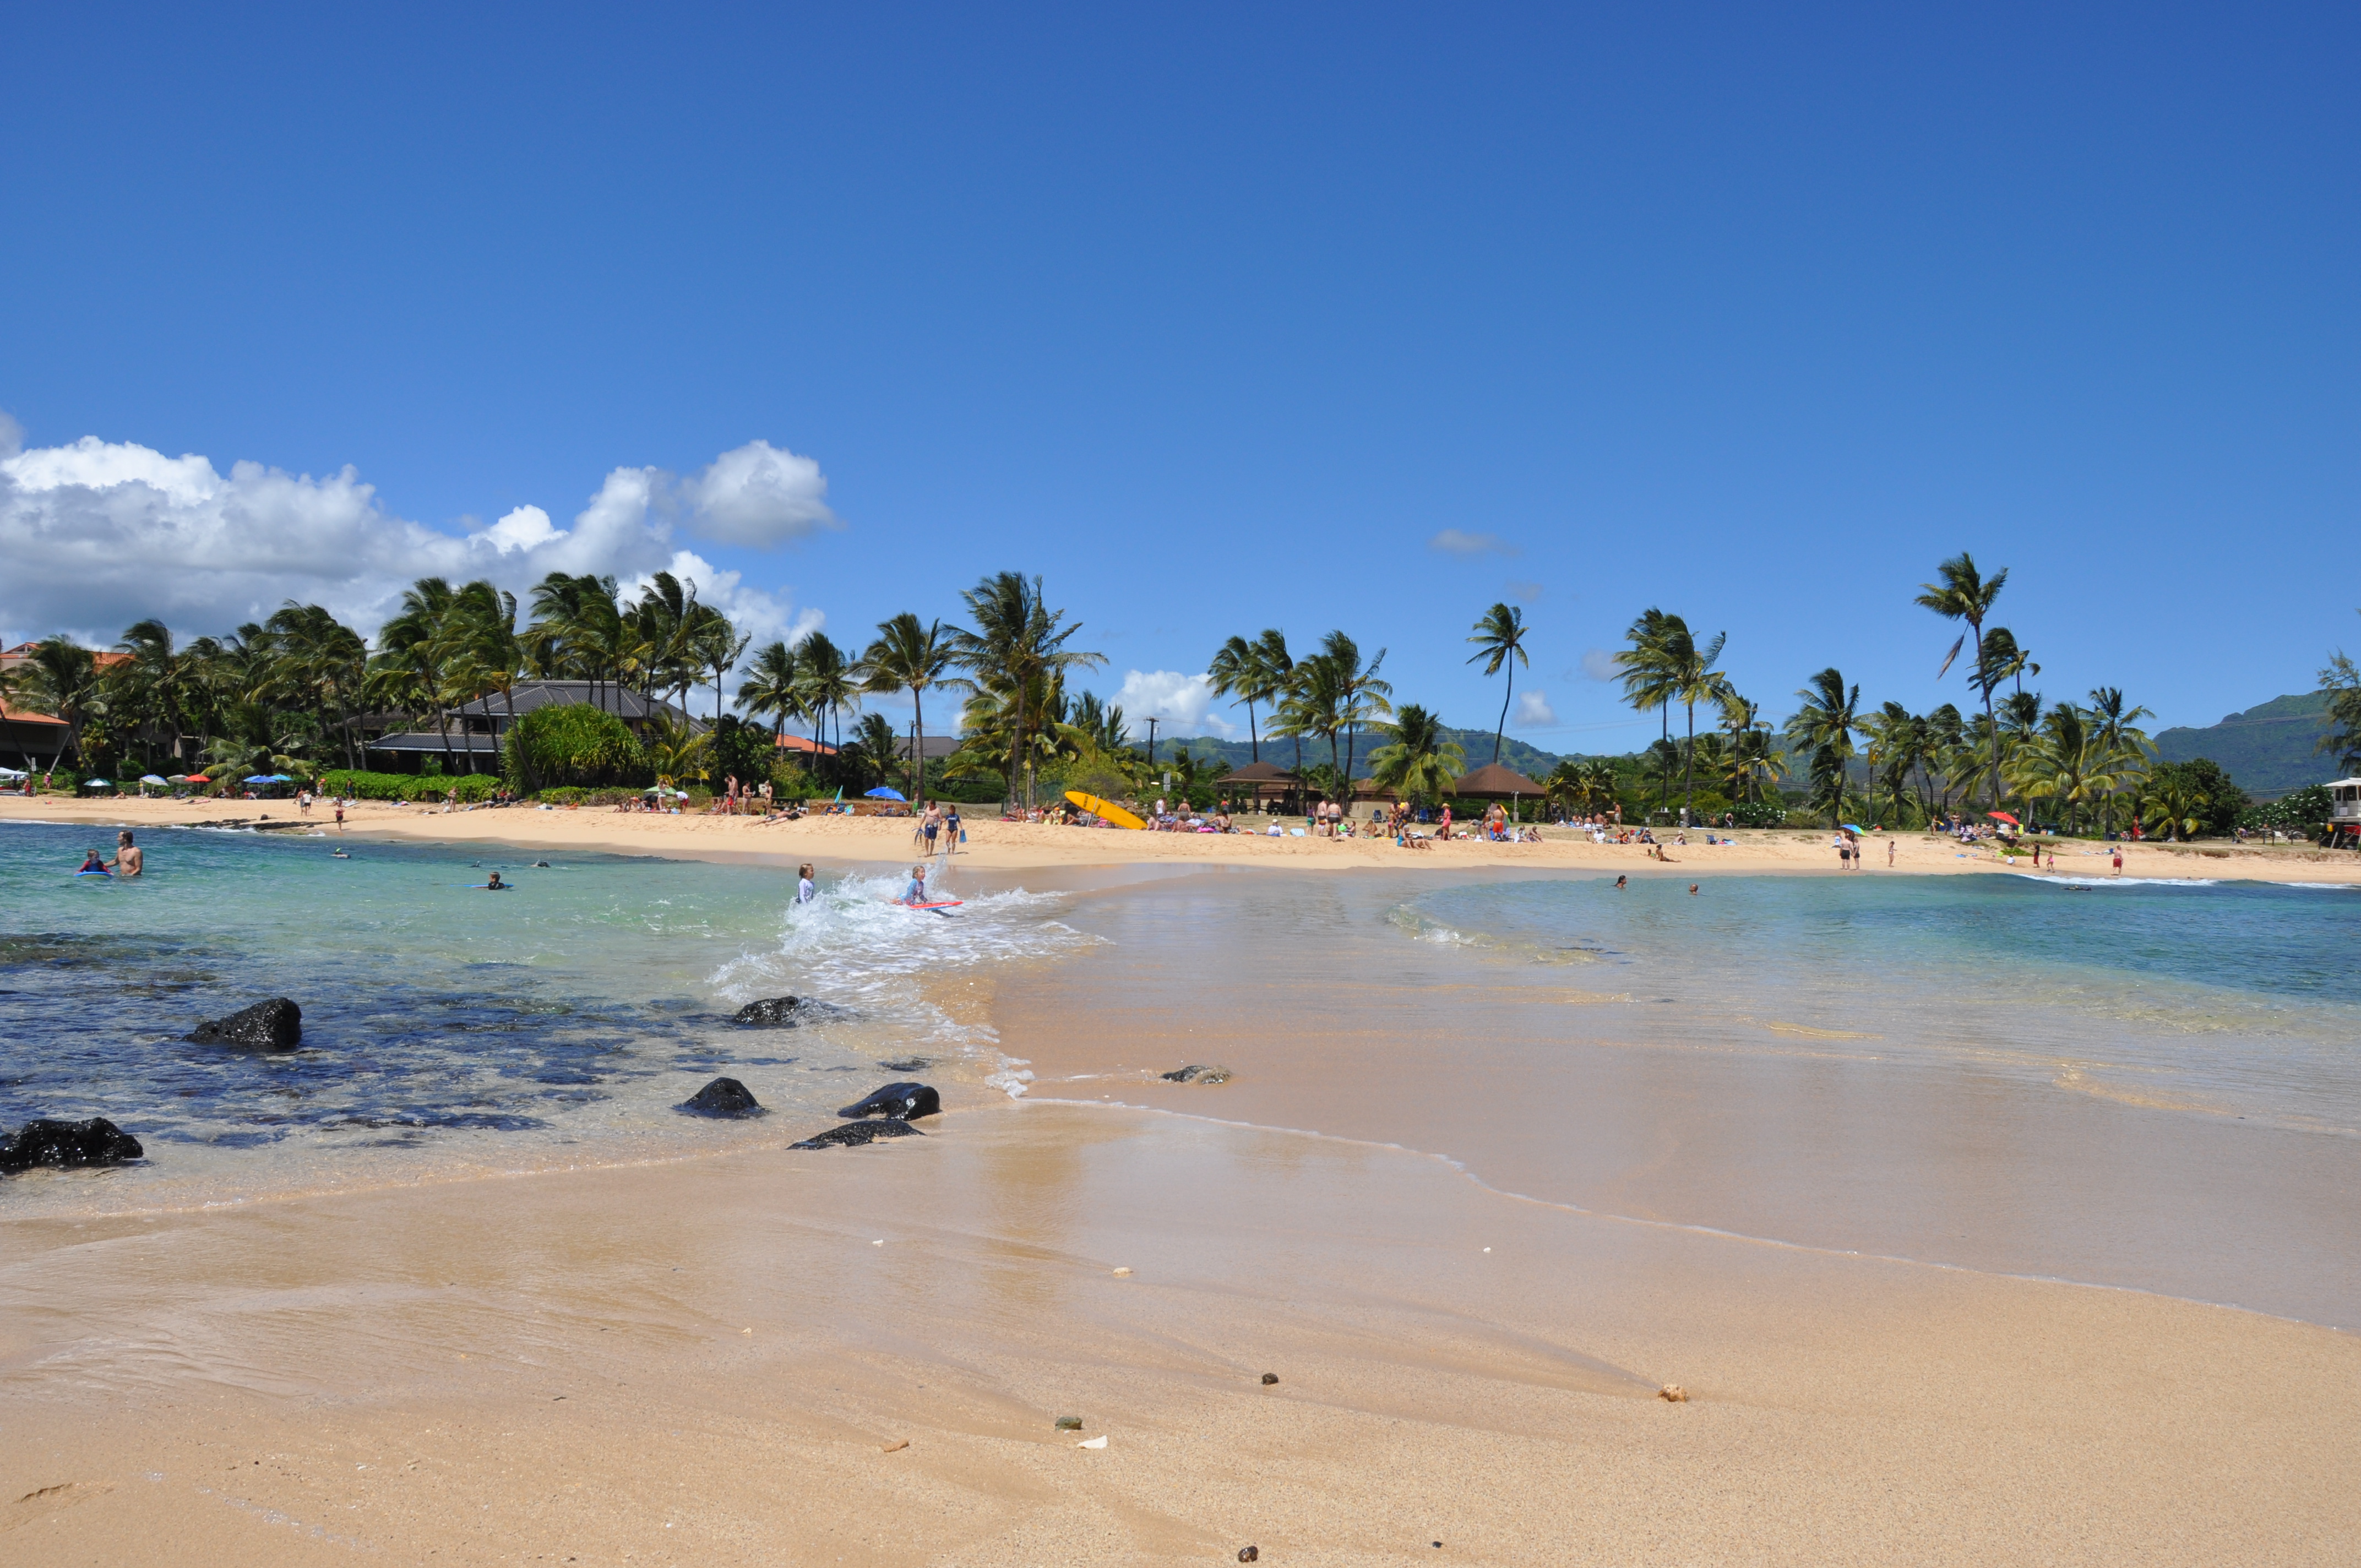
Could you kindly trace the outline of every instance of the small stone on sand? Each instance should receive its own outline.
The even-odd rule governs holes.
[[[1258,1561],[1258,1550],[1257,1546],[1250,1544],[1240,1549],[1237,1554],[1237,1560],[1241,1563],[1251,1563]]]
[[[1128,1277],[1133,1273],[1132,1269],[1126,1266],[1118,1266],[1112,1271],[1115,1277]]]
[[[1061,1431],[1081,1431],[1083,1425],[1082,1418],[1073,1416],[1062,1416],[1056,1419],[1055,1429]]]
[[[883,1446],[881,1452],[887,1453],[895,1453],[906,1449],[910,1446],[908,1440],[898,1440]]]
[[[1668,1402],[1686,1402],[1689,1397],[1681,1386],[1669,1384],[1661,1387],[1658,1393],[1658,1398]]]
[[[1081,1442],[1077,1444],[1077,1448],[1098,1450],[1105,1449],[1109,1442],[1105,1435],[1101,1436]]]
[[[1261,1375],[1260,1382],[1265,1386],[1272,1386],[1279,1383],[1279,1379],[1276,1374],[1267,1372]]]

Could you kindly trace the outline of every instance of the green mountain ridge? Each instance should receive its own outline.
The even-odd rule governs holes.
[[[2153,737],[2160,761],[2182,763],[2203,756],[2220,764],[2246,793],[2259,800],[2268,800],[2310,784],[2327,782],[2338,775],[2333,758],[2316,750],[2316,741],[2327,730],[2327,693],[2316,692],[2281,696],[2204,728],[2175,727]]]

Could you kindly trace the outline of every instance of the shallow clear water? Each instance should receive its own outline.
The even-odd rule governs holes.
[[[2203,883],[2068,888],[2015,875],[1714,877],[1704,866],[1686,876],[1601,875],[1205,872],[1079,904],[1076,923],[1108,939],[1000,1008],[1001,1026],[1038,1058],[1041,1096],[1112,1101],[1397,1145],[1447,1157],[1493,1188],[1591,1211],[1819,1248],[2147,1289],[2351,1326],[2361,1320],[2361,993],[2346,959],[2361,938],[2361,893]],[[1219,1089],[1178,1088],[1155,1075],[1192,1060],[1233,1070]]]
[[[2026,875],[1896,878],[1860,872],[1849,877],[1706,878],[1694,896],[1681,879],[1640,880],[1620,893],[1604,878],[1454,887],[1402,900],[1389,912],[1393,925],[1413,938],[1541,962],[1583,965],[1581,983],[1677,1011],[1650,1025],[1741,1037],[1874,1038],[1883,1049],[1936,1052],[2026,1070],[2085,1090],[2351,1135],[2361,1124],[2361,891],[2345,887],[2141,881],[2079,883]]]
[[[32,1177],[0,1188],[8,1207],[78,1193],[120,1203],[156,1181],[196,1182],[169,1201],[432,1172],[453,1160],[510,1167],[565,1158],[646,1157],[830,1124],[833,1110],[897,1074],[879,1063],[925,1058],[929,1073],[1020,1084],[984,1026],[955,1023],[928,999],[928,984],[964,968],[1021,962],[1085,940],[1053,918],[1058,901],[1009,891],[984,895],[947,918],[891,908],[885,883],[830,875],[816,905],[793,905],[794,878],[774,869],[199,829],[142,831],[148,872],[130,882],[71,875],[84,850],[114,837],[85,826],[16,825],[0,831],[0,1128],[34,1116],[109,1116],[148,1146],[148,1167],[95,1183]],[[189,1042],[194,1025],[273,994],[293,997],[304,1010],[302,1049],[272,1054]],[[713,1076],[739,1077],[774,1114],[756,1124],[716,1124],[672,1109]],[[727,1015],[746,1000],[792,992],[840,1010],[792,1030],[739,1028]],[[497,868],[514,892],[477,888]]]

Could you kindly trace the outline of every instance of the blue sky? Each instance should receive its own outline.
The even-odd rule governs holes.
[[[747,10],[408,8],[372,17],[256,8],[17,8],[1,60],[0,406],[22,429],[0,521],[17,586],[0,585],[0,634],[114,633],[143,605],[194,633],[295,597],[357,608],[449,536],[513,572],[542,560],[484,533],[524,507],[628,576],[687,549],[761,626],[859,640],[894,611],[955,617],[958,589],[1005,566],[1039,573],[1111,662],[1098,690],[1195,674],[1224,635],[1278,624],[1301,644],[1338,625],[1387,658],[1399,695],[1488,728],[1499,689],[1464,665],[1467,624],[1498,598],[1523,603],[1548,717],[1513,727],[1548,750],[1629,750],[1650,734],[1583,665],[1651,603],[1730,635],[1727,667],[1773,713],[1823,664],[1917,709],[1966,692],[1932,677],[1950,637],[1910,596],[1955,549],[2013,571],[1999,616],[2034,652],[2053,698],[2117,684],[2171,722],[2201,723],[2310,682],[2328,648],[2361,644],[2343,547],[2356,525],[2360,14],[2349,8],[2007,8],[1905,17],[1892,10],[1288,7]],[[763,471],[795,494],[741,527],[718,502],[715,460],[758,440],[818,466]],[[134,448],[210,460],[160,479]],[[615,470],[659,470],[625,516]],[[104,451],[27,461],[88,436]]]

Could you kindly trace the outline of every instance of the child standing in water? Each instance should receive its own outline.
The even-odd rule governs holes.
[[[808,905],[816,900],[816,890],[813,879],[814,872],[811,863],[803,863],[798,870],[798,887],[795,902],[798,905]]]

